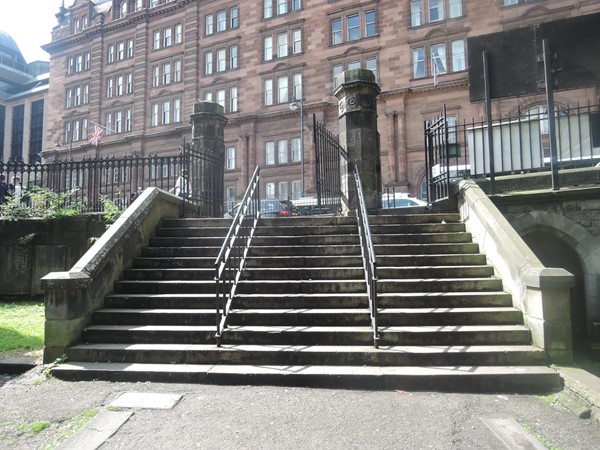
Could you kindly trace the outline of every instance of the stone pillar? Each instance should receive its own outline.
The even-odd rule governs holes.
[[[371,70],[360,69],[354,69],[343,72],[341,85],[334,93],[339,101],[339,141],[348,154],[347,176],[342,181],[342,189],[348,200],[350,209],[355,209],[356,205],[355,186],[353,177],[354,165],[358,167],[361,179],[367,210],[375,210],[381,207],[382,181],[381,172],[380,141],[377,126],[377,108],[376,97],[381,91]],[[343,166],[341,173],[347,172]]]
[[[192,126],[192,139],[190,155],[190,164],[191,202],[193,206],[189,214],[199,217],[223,217],[224,211],[224,178],[225,156],[224,129],[228,121],[224,114],[224,108],[217,103],[201,101],[195,104],[193,113],[190,119]]]

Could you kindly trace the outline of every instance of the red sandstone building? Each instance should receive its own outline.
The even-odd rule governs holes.
[[[267,197],[296,198],[301,195],[301,168],[302,152],[299,110],[289,109],[294,98],[304,100],[305,195],[315,195],[314,156],[311,131],[313,114],[333,131],[337,130],[337,100],[333,94],[339,75],[345,70],[359,67],[373,70],[381,89],[378,105],[383,180],[385,186],[396,186],[422,197],[425,172],[422,124],[446,105],[450,121],[484,116],[484,103],[470,103],[466,38],[535,24],[599,12],[600,2],[564,0],[260,0],[254,1],[212,0],[77,0],[57,15],[60,24],[53,31],[52,42],[43,47],[51,54],[49,93],[47,103],[47,154],[54,152],[55,142],[70,142],[75,160],[88,155],[177,154],[184,138],[190,138],[189,118],[195,101],[209,100],[223,104],[229,122],[226,128],[226,159],[225,188],[228,202],[241,197],[256,164],[262,166],[263,192]],[[493,101],[493,112],[503,114],[544,108],[545,96],[539,95]],[[599,98],[600,90],[597,86],[556,93],[557,105]],[[106,129],[97,147],[88,143],[95,123]]]

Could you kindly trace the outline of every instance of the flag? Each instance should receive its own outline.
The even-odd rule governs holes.
[[[100,141],[100,137],[103,131],[101,127],[97,125],[94,125],[94,131],[90,140],[89,141],[90,144],[94,145],[98,145]]]
[[[434,57],[432,60],[433,84],[434,83],[435,88],[436,87],[438,86],[438,72],[437,63]]]

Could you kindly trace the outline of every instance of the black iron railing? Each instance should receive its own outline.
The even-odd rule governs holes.
[[[359,172],[355,165],[354,172],[354,176],[356,185],[357,199],[357,207],[356,212],[360,239],[362,259],[368,298],[371,324],[373,331],[373,341],[375,348],[378,348],[380,339],[378,325],[377,282],[378,281],[376,256],[369,223]]]
[[[217,346],[221,345],[223,333],[227,326],[236,289],[242,274],[247,256],[260,214],[260,192],[259,188],[260,176],[260,170],[257,166],[242,201],[239,206],[224,242],[215,263],[216,301],[216,340]]]
[[[325,124],[316,121],[316,116],[313,114],[313,137],[315,148],[316,185],[317,195],[317,210],[311,213],[330,212],[341,213],[342,205],[342,186],[341,182],[342,176],[340,162],[342,158],[346,156],[346,152],[340,144],[338,136],[326,129]]]
[[[425,141],[429,200],[434,201],[447,196],[449,184],[455,180],[467,178],[488,177],[492,180],[495,176],[535,172],[551,172],[550,125],[546,107],[539,105],[524,111],[519,109],[513,114],[496,117],[489,121],[483,119],[458,122],[445,111],[425,124]],[[588,103],[584,105],[579,103],[575,105],[557,106],[554,119],[556,137],[557,157],[556,163],[559,170],[596,166],[600,161],[600,106]]]

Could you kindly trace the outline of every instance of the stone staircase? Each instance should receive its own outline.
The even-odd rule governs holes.
[[[456,214],[415,214],[391,216],[381,215],[369,217],[378,259],[380,325],[381,339],[379,349],[374,348],[356,222],[354,217],[260,219],[247,264],[221,348],[215,345],[214,262],[230,222],[224,219],[165,219],[148,246],[116,285],[114,293],[106,298],[105,307],[95,313],[79,344],[68,349],[68,362],[52,369],[55,376],[67,379],[147,380],[233,384],[275,384],[304,386],[421,389],[463,391],[544,392],[560,388],[560,377],[546,366],[545,352],[531,345],[530,331],[523,325],[522,313],[514,308],[508,295]]]

